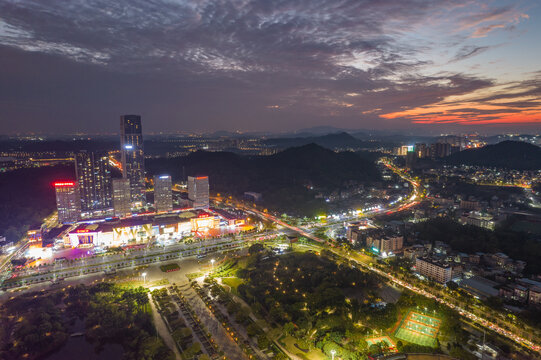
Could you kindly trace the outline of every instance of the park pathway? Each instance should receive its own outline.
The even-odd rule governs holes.
[[[155,326],[158,333],[162,338],[165,343],[174,353],[177,360],[183,360],[176,345],[174,340],[169,331],[164,321],[158,312],[151,298],[150,294],[148,294],[149,298],[149,302],[152,309],[152,314]]]

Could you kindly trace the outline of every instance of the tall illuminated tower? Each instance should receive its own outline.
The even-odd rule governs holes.
[[[144,204],[145,200],[145,180],[144,159],[143,142],[141,122],[141,117],[138,115],[124,115],[120,117],[120,131],[121,155],[123,178],[129,179],[130,184],[131,196],[132,202],[137,203]]]

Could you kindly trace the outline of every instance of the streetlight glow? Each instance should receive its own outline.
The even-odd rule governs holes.
[[[144,285],[146,285],[146,277],[147,273],[145,272],[144,271],[141,275],[143,276],[144,281]]]

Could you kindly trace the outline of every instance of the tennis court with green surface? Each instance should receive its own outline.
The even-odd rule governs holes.
[[[410,311],[404,318],[401,323],[395,334],[396,338],[420,345],[434,347],[436,344],[436,338],[441,324],[441,320],[434,317],[429,316],[412,311]]]
[[[376,344],[382,342],[386,344],[388,348],[392,349],[396,351],[396,346],[389,336],[383,335],[385,336],[374,337],[365,339],[368,344],[368,346]]]

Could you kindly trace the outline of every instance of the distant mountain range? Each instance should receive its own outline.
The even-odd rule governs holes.
[[[381,143],[376,141],[364,141],[345,132],[339,132],[320,136],[298,137],[272,138],[265,140],[265,143],[280,148],[285,148],[301,146],[313,143],[329,149],[350,149],[373,148],[381,146]]]
[[[528,143],[516,141],[504,141],[494,145],[490,145],[477,149],[471,149],[459,152],[445,158],[444,162],[448,164],[458,165],[459,164],[481,166],[503,168],[522,170],[534,170],[541,169],[541,148],[537,146]]]

